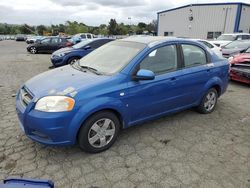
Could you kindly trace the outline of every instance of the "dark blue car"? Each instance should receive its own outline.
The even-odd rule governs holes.
[[[120,130],[141,123],[161,117],[165,115],[193,107],[196,107],[198,111],[205,114],[213,112],[217,104],[217,100],[226,90],[228,83],[229,64],[227,60],[216,55],[201,43],[191,40],[161,37],[133,37],[111,42],[101,47],[72,64],[43,73],[27,81],[18,92],[16,100],[16,107],[21,127],[30,139],[48,145],[70,145],[78,143],[81,148],[89,152],[100,152],[109,148],[115,141]]]
[[[51,57],[51,61],[54,67],[62,66],[67,64],[71,64],[80,59],[89,53],[103,45],[109,42],[114,40],[115,39],[103,38],[96,38],[94,39],[87,39],[71,47],[65,48],[60,49],[54,52]]]

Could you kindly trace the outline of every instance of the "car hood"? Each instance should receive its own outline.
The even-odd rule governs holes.
[[[226,54],[231,55],[236,54],[246,49],[242,48],[235,48],[229,49],[223,48],[222,51],[223,54]]]
[[[234,56],[230,62],[232,64],[243,63],[250,62],[250,54],[248,53],[241,53],[243,54],[238,54]]]
[[[110,78],[110,76],[98,75],[95,74],[86,70],[86,72],[80,71],[74,68],[70,65],[68,65],[61,68],[56,68],[56,69],[45,72],[38,75],[29,80],[25,83],[25,87],[37,98],[39,98],[50,95],[67,95],[73,97],[77,95],[78,91],[101,83]]]
[[[214,40],[216,41],[210,41],[214,44],[219,44],[221,46],[225,45],[233,41],[218,40]]]

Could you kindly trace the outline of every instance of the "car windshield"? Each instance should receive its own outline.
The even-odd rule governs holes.
[[[139,52],[143,50],[146,46],[145,44],[133,42],[119,41],[114,41],[102,46],[88,55],[81,59],[79,65],[82,67],[89,67],[96,70],[102,74],[108,75],[112,75],[118,72],[128,64]]]
[[[224,48],[229,49],[237,48],[241,49],[245,49],[249,47],[250,45],[250,41],[234,41],[230,43],[225,46]]]
[[[79,49],[83,47],[92,41],[93,40],[85,40],[81,42],[76,44],[73,46],[72,47],[72,48]]]
[[[222,35],[218,37],[217,40],[221,40],[230,41],[234,41],[236,38],[236,36],[234,35]]]

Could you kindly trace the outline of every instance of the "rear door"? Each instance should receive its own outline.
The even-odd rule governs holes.
[[[207,83],[211,76],[211,69],[215,66],[211,63],[209,63],[210,59],[210,57],[204,49],[198,46],[191,44],[181,44],[180,47],[182,53],[182,57],[183,61],[182,60],[183,67],[181,76],[179,77],[179,81],[181,82],[180,86],[185,94],[185,99],[187,100],[183,101],[183,106],[188,106],[194,104],[203,94],[203,89],[206,83]]]

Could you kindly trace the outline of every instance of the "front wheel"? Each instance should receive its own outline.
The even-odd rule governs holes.
[[[68,61],[68,64],[73,64],[80,59],[76,57],[72,57],[74,58],[70,58]]]
[[[98,153],[103,151],[106,150],[112,146],[116,139],[119,132],[120,126],[120,122],[116,115],[114,113],[107,111],[103,111],[93,115],[89,118],[86,121],[82,126],[79,132],[78,137],[78,141],[80,148],[87,152],[94,153]]]
[[[31,46],[30,51],[32,54],[36,54],[37,52],[37,51],[36,47],[32,47]]]
[[[217,103],[218,95],[217,90],[214,88],[212,88],[207,91],[207,92],[204,96],[200,104],[197,109],[198,109],[199,112],[203,114],[207,114],[213,112],[215,108]]]

